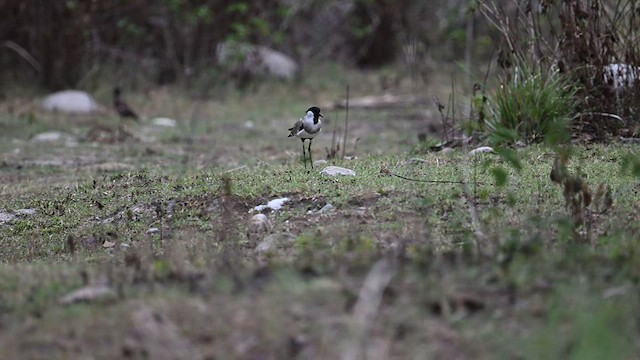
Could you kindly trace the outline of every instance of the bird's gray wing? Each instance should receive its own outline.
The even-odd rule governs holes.
[[[294,127],[289,128],[290,134],[287,136],[290,137],[294,136],[303,128],[303,124],[302,120],[298,120],[293,126]]]

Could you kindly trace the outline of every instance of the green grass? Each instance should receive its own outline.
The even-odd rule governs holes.
[[[633,313],[638,304],[638,271],[640,267],[640,222],[637,209],[638,178],[633,173],[637,150],[623,145],[574,147],[568,169],[586,181],[593,192],[601,182],[611,187],[614,205],[602,214],[588,207],[589,237],[584,224],[575,228],[560,185],[549,180],[555,153],[541,145],[513,151],[522,169],[498,155],[484,154],[468,162],[460,149],[452,154],[410,153],[415,141],[404,132],[415,126],[405,110],[353,111],[354,136],[361,137],[356,159],[327,163],[354,169],[358,176],[330,178],[305,170],[299,159],[299,141],[289,141],[276,130],[285,129],[314,94],[301,94],[269,103],[270,95],[286,93],[282,84],[258,90],[251,105],[239,94],[228,95],[226,102],[202,102],[196,121],[154,133],[154,140],[95,145],[83,137],[96,123],[117,126],[114,118],[106,116],[81,120],[36,112],[37,125],[3,114],[0,124],[10,132],[0,133],[2,157],[0,168],[0,212],[35,208],[34,215],[21,215],[0,228],[0,358],[108,358],[173,356],[179,358],[246,358],[259,353],[269,358],[338,358],[354,335],[354,319],[362,284],[374,263],[384,257],[396,258],[397,273],[384,291],[363,346],[366,350],[399,358],[631,358],[640,351],[634,340],[640,331]],[[278,247],[267,255],[254,250],[267,234],[255,239],[247,235],[250,208],[281,196],[290,198],[281,211],[267,212]],[[461,184],[433,184],[421,180],[461,181],[465,165],[474,183],[470,186],[486,239],[477,245],[470,217],[468,201]],[[117,295],[92,302],[61,305],[60,298],[85,285],[107,283]],[[188,115],[191,104],[180,95],[173,99],[163,92],[150,96],[147,113]],[[27,141],[45,126],[78,135],[77,147]],[[313,145],[319,160],[331,137],[328,130]],[[126,124],[138,136],[153,129],[145,124]],[[341,89],[328,82],[322,94],[339,94]],[[132,94],[132,103],[145,106],[142,94]],[[327,202],[336,207],[328,213],[317,213]],[[255,121],[256,130],[242,128],[246,119]],[[128,164],[126,168],[98,166],[108,163]],[[419,180],[411,181],[392,176],[388,172]],[[424,162],[410,162],[411,157],[420,157]]]
[[[545,141],[549,144],[556,144],[566,142],[569,133],[568,126],[578,105],[576,98],[577,87],[564,75],[554,69],[548,70],[541,70],[532,66],[524,65],[515,69],[511,77],[500,85],[489,105],[492,109],[493,116],[489,120],[487,132],[495,141],[511,143],[519,141],[529,144]]]

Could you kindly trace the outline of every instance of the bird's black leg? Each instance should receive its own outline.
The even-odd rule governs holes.
[[[304,139],[301,139],[302,143],[303,157],[303,162],[306,169],[306,159],[305,152]]]
[[[313,169],[314,167],[311,153],[311,149],[312,139],[310,139],[309,142],[308,149],[309,159],[311,163],[311,168]]]

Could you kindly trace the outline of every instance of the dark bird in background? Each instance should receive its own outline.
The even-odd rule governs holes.
[[[305,140],[309,140],[308,151],[310,164],[313,169],[313,164],[311,152],[311,148],[312,140],[319,134],[322,129],[322,122],[320,118],[324,116],[320,113],[321,109],[315,106],[308,108],[305,116],[297,121],[294,126],[288,129],[291,133],[287,137],[292,137],[294,136],[300,138],[302,142],[303,156],[303,160],[306,169]]]
[[[117,86],[113,91],[113,104],[115,109],[118,113],[121,119],[130,118],[137,120],[139,120],[139,116],[131,108],[121,97],[121,89]]]

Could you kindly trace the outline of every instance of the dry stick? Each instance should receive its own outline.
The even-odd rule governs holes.
[[[345,157],[346,145],[348,131],[349,111],[349,91],[350,87],[348,83],[347,85],[346,94],[346,108],[345,127],[343,139],[342,159],[346,158]]]
[[[368,339],[375,320],[378,314],[384,291],[397,272],[397,267],[394,259],[383,258],[375,263],[368,273],[363,283],[358,295],[358,299],[354,307],[351,321],[350,336],[345,342],[341,357],[344,360],[364,359],[364,348]]]
[[[334,125],[333,128],[332,141],[330,150],[330,154],[331,158],[335,159],[336,156],[339,150],[340,149],[336,149],[336,139],[338,127],[337,118],[339,117],[335,116],[335,120],[333,121]]]
[[[1,45],[8,48],[15,52],[29,63],[38,73],[42,73],[42,68],[35,58],[26,50],[14,42],[8,40],[1,43]]]
[[[455,122],[456,118],[455,111],[455,103],[456,105],[455,99],[456,95],[455,94],[455,82],[454,75],[455,74],[451,73],[451,80],[452,78],[451,85],[452,83],[451,90],[450,100],[451,116],[451,121],[452,125],[451,126],[453,132],[455,128]]]
[[[465,85],[467,88],[471,86],[471,77],[473,57],[472,50],[473,43],[474,37],[474,27],[475,13],[472,11],[467,13],[467,17],[465,47],[465,61],[467,69],[465,76]]]
[[[405,180],[417,182],[432,183],[453,184],[464,184],[466,183],[462,181],[446,180],[430,180],[420,179],[405,177],[405,176],[394,173],[387,169],[383,169],[381,172],[386,174],[389,175],[397,177]],[[478,183],[482,185],[484,183]]]
[[[480,254],[480,242],[484,243],[488,238],[482,229],[482,226],[480,222],[475,202],[475,196],[471,192],[468,185],[469,179],[469,170],[468,168],[469,156],[465,156],[465,160],[462,167],[463,171],[463,177],[465,181],[462,184],[465,196],[466,196],[470,214],[472,226],[474,233],[476,237],[476,251]],[[463,148],[465,153],[468,153],[468,147],[467,143],[463,141]]]

